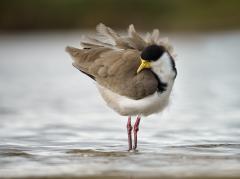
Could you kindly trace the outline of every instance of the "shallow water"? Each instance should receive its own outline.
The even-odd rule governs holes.
[[[18,177],[45,176],[62,177],[87,176],[100,178],[104,176],[141,177],[204,177],[240,176],[240,94],[240,50],[240,32],[182,35],[169,34],[176,49],[178,56],[177,64],[178,74],[171,99],[171,103],[164,113],[150,116],[142,120],[140,126],[138,152],[127,152],[126,118],[118,115],[106,107],[103,101],[97,92],[93,82],[72,67],[70,57],[63,51],[66,45],[78,45],[81,33],[45,33],[0,35],[0,173],[0,177]]]

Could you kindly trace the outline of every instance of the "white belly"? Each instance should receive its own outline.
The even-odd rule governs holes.
[[[129,116],[138,115],[147,116],[151,114],[160,112],[168,105],[169,99],[170,94],[172,89],[172,84],[171,82],[168,86],[166,91],[162,93],[155,92],[155,93],[146,97],[142,99],[136,100],[125,97],[113,92],[110,90],[106,88],[99,85],[98,86],[99,91],[103,98],[106,102],[108,106],[121,115],[125,116]]]

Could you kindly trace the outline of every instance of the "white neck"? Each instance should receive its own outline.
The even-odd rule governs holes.
[[[176,75],[174,70],[172,68],[172,63],[170,58],[168,54],[168,53],[165,52],[162,56],[161,58],[154,62],[151,62],[152,69],[154,73],[158,76],[161,81],[165,83],[168,83],[174,80],[175,76]]]

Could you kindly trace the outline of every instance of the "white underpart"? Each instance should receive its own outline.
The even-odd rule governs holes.
[[[165,54],[160,59],[155,62],[151,62],[152,68],[152,70],[158,75],[162,82],[167,83],[167,90],[161,93],[157,92],[142,99],[137,100],[131,99],[125,96],[122,96],[102,86],[98,85],[98,88],[103,98],[106,102],[108,106],[117,112],[121,115],[126,116],[138,115],[147,116],[151,114],[160,112],[168,105],[170,93],[171,93],[174,80],[175,73],[172,69],[171,64],[169,57],[167,53],[163,53]]]

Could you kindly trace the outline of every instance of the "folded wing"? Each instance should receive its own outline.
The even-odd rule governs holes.
[[[142,38],[140,34],[137,33],[133,25],[129,25],[128,36],[123,36],[117,33],[112,29],[101,23],[96,28],[98,35],[97,37],[91,37],[85,36],[81,43],[81,49],[71,47],[67,47],[66,50],[73,58],[73,66],[96,81],[98,83],[116,93],[134,99],[140,99],[154,93],[158,88],[158,81],[154,75],[150,70],[145,69],[141,73],[137,74],[137,70],[140,64],[140,53],[145,47],[151,44],[156,44],[165,46],[169,53],[173,54],[173,50],[167,40],[160,39],[159,30],[155,29],[152,33],[147,33],[146,37]]]

